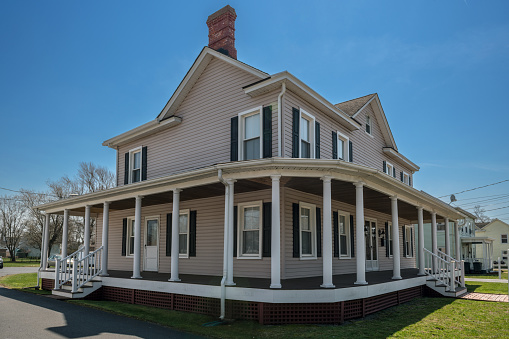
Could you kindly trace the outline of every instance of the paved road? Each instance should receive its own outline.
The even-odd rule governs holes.
[[[39,267],[5,267],[4,265],[4,269],[0,269],[0,277],[7,275],[25,273],[32,273],[37,272],[38,268]],[[34,286],[36,283],[36,278],[34,281]]]
[[[46,339],[55,338],[152,338],[202,338],[197,336],[180,332],[161,326],[116,315],[98,310],[80,306],[38,295],[8,289],[0,288],[0,339],[29,338],[42,338]]]

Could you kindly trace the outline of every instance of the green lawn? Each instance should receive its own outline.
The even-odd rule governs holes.
[[[41,262],[37,259],[19,258],[17,258],[15,262],[11,262],[11,258],[3,258],[4,263],[4,267],[39,267]]]
[[[508,294],[508,284],[506,283],[479,282],[471,281],[466,281],[465,284],[467,288],[468,292],[486,293],[491,294]]]
[[[466,278],[470,278],[489,279],[498,279],[498,271],[497,274],[483,275],[469,274],[465,275]],[[502,274],[501,278],[505,280],[509,279],[508,278],[508,275],[507,270],[502,270]]]
[[[14,289],[18,289],[24,291],[37,294],[51,294],[51,291],[42,290],[38,290],[33,288],[36,284],[37,278],[37,273],[25,273],[21,274],[11,275],[0,277],[0,286]]]

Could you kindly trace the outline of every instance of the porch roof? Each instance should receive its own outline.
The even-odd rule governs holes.
[[[485,237],[468,237],[466,238],[461,238],[461,242],[466,243],[481,243],[485,242],[487,243],[491,243],[495,240],[493,238]]]

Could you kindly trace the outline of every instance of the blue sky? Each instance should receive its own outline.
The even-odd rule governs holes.
[[[270,73],[288,70],[333,103],[340,102],[375,92],[379,95],[400,152],[422,167],[414,179],[415,186],[437,197],[509,179],[509,155],[507,133],[509,114],[505,100],[509,85],[509,1],[313,1],[207,1],[174,2],[165,1],[0,1],[0,140],[1,144],[0,187],[45,190],[45,181],[76,173],[79,161],[91,161],[115,170],[115,151],[100,145],[103,141],[155,118],[168,100],[201,50],[208,43],[206,17],[228,3],[237,11],[236,40],[239,60]],[[509,181],[505,183],[458,195],[458,203],[476,201],[478,197],[509,193]],[[489,209],[509,206],[509,197],[483,204]],[[487,214],[509,221],[509,208],[491,211]]]

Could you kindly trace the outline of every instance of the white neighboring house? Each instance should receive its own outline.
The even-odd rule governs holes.
[[[502,265],[506,267],[508,266],[509,237],[509,224],[506,223],[498,219],[494,219],[487,223],[477,223],[476,226],[477,228],[476,233],[480,236],[487,238],[492,239],[492,248],[489,249],[491,255],[492,261],[497,261],[499,256],[501,257]],[[477,255],[479,256],[484,253],[484,249],[477,247]]]

